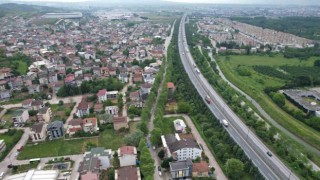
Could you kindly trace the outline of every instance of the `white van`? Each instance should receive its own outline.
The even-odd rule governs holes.
[[[228,121],[224,119],[223,118],[222,122],[225,127],[228,127]]]
[[[0,179],[3,179],[4,175],[4,172],[1,172],[0,175]]]

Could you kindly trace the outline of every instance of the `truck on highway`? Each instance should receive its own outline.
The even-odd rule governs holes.
[[[211,99],[208,95],[205,97],[205,101],[209,104],[211,103]]]
[[[195,68],[195,70],[199,75],[200,73],[200,72],[198,68]]]
[[[228,127],[228,121],[225,119],[224,120],[223,118],[222,123],[225,127]]]

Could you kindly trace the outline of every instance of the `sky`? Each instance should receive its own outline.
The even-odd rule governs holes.
[[[210,3],[215,4],[213,3],[222,4],[273,4],[290,5],[294,4],[305,5],[320,5],[320,0],[162,0],[165,1],[177,2],[192,3]],[[101,2],[107,2],[110,0],[19,0],[17,1],[34,2],[44,1],[47,2],[83,2],[88,1],[92,2],[96,1]],[[112,0],[110,1],[114,2],[133,1],[135,0]],[[148,1],[150,0],[146,0],[144,1]],[[153,1],[155,0],[151,0],[149,1]]]

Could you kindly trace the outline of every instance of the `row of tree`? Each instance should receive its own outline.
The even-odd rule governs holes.
[[[267,125],[265,121],[261,121],[254,113],[247,104],[249,104],[245,97],[244,97],[231,87],[215,72],[217,70],[211,67],[210,72],[204,72],[204,66],[203,58],[198,59],[199,54],[195,54],[196,58],[195,59],[196,63],[201,71],[208,81],[212,86],[225,100],[229,105],[241,118],[246,124],[254,129],[256,134],[273,148],[278,155],[290,165],[300,177],[304,177],[307,179],[320,179],[320,173],[314,171],[309,165],[307,158],[312,156],[309,152],[305,151],[302,152],[301,149],[296,148],[296,143],[291,140],[290,138],[278,131],[271,125]],[[215,150],[216,154],[225,160],[225,153],[228,149],[223,148],[219,148]],[[213,132],[208,131],[206,127],[205,128],[204,134],[210,137],[215,136],[216,132],[212,131]],[[212,139],[212,144],[220,144],[217,140]],[[207,59],[207,65],[210,60]],[[190,98],[190,95],[184,95]],[[191,51],[192,54],[196,51]],[[246,101],[245,105],[242,104]],[[179,88],[181,86],[178,84]]]
[[[109,91],[118,90],[118,91],[122,89],[123,88],[123,84],[116,78],[107,78],[105,79],[98,79],[87,81],[82,82],[80,86],[81,87],[79,87],[75,85],[65,85],[60,88],[57,93],[57,96],[60,97],[74,96],[75,95],[90,93],[96,93],[100,90],[102,89],[106,89]]]

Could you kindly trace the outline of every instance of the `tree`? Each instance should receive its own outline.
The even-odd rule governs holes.
[[[274,93],[272,96],[272,100],[278,105],[281,107],[285,105],[285,96],[281,93]]]
[[[318,59],[314,61],[314,66],[316,67],[320,67],[320,59]]]
[[[122,54],[128,57],[129,55],[129,51],[127,47],[122,53],[124,53]]]
[[[63,106],[64,104],[64,103],[61,99],[58,103],[59,106]]]
[[[167,169],[171,166],[170,165],[169,163],[173,161],[173,158],[171,157],[166,159],[161,163],[161,167]]]
[[[147,123],[145,122],[141,122],[139,125],[140,130],[144,133],[144,135],[148,134],[149,130],[147,126]]]
[[[138,146],[140,141],[143,136],[144,135],[142,131],[138,130],[133,133],[131,133],[125,136],[124,141],[126,145],[137,146]]]
[[[118,168],[120,165],[120,160],[119,160],[117,151],[116,150],[113,156],[113,160],[112,163],[114,168]]]
[[[151,132],[151,136],[150,140],[153,146],[154,145],[159,145],[161,142],[161,138],[162,132],[160,128],[154,128]]]
[[[107,172],[107,176],[108,180],[114,180],[115,178],[114,169],[113,168],[109,168]]]
[[[35,116],[37,113],[38,112],[34,110],[30,110],[28,112],[30,117],[31,116]]]
[[[178,105],[178,111],[177,109],[178,113],[189,113],[191,109],[191,107],[188,103],[184,102],[179,102]]]
[[[243,162],[238,159],[232,158],[230,159],[228,159],[225,166],[226,167],[226,171],[227,175],[231,177],[233,179],[239,179],[241,177],[244,170],[244,166]]]
[[[162,148],[158,153],[158,157],[161,159],[163,159],[165,156],[165,152]]]

